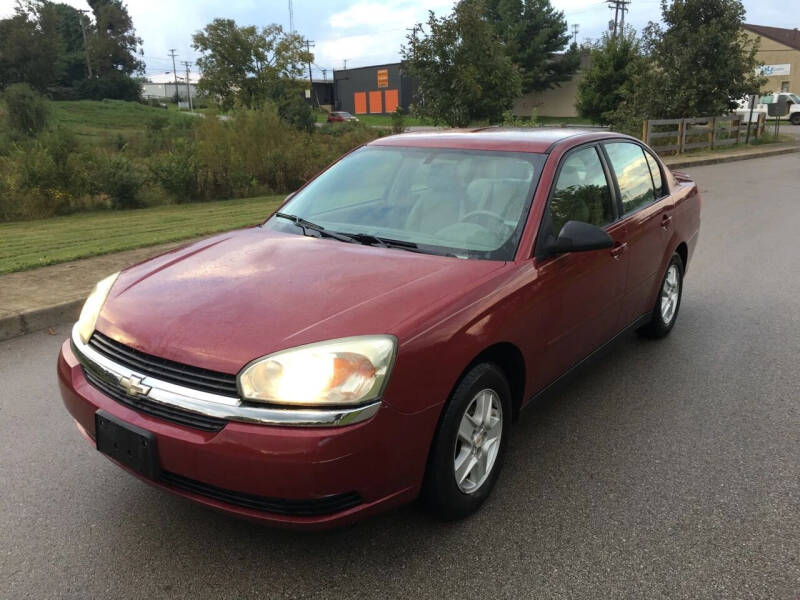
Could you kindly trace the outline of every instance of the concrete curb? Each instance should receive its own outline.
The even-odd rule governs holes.
[[[725,156],[711,157],[693,160],[689,159],[684,160],[668,161],[665,160],[665,164],[670,168],[676,169],[710,165],[754,159],[770,157],[780,155],[800,152],[800,146],[770,150],[756,153]]]
[[[0,341],[42,330],[68,322],[77,321],[84,299],[79,299],[6,316],[0,317]]]

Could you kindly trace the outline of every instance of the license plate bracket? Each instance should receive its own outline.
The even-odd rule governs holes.
[[[136,472],[150,479],[157,479],[159,472],[159,465],[156,438],[153,433],[123,421],[103,410],[98,410],[95,414],[95,434],[97,450]]]

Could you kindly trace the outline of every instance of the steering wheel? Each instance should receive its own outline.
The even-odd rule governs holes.
[[[487,210],[474,210],[466,214],[459,219],[460,222],[475,222],[476,225],[486,226],[479,222],[477,222],[483,217],[489,217],[494,220],[499,227],[490,227],[490,230],[498,231],[502,231],[506,226],[505,220],[499,215]]]

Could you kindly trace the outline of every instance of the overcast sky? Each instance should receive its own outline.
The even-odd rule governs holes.
[[[396,61],[408,27],[426,19],[427,10],[433,10],[439,15],[450,12],[454,0],[294,0],[294,24],[297,32],[316,42],[314,78],[322,76],[322,69],[341,69],[346,59],[348,66],[364,66]],[[239,25],[279,23],[288,29],[289,19],[288,0],[128,0],[127,4],[139,36],[143,39],[144,58],[149,76],[171,70],[172,64],[167,55],[170,48],[176,48],[179,60],[193,60],[197,55],[191,50],[191,35],[216,17],[233,18]],[[577,24],[580,28],[578,40],[597,39],[606,27],[613,13],[602,0],[552,0],[553,5],[564,12],[569,25]],[[796,4],[790,0],[744,0],[749,23],[791,28],[800,27],[800,10],[787,8]],[[632,0],[626,20],[638,29],[660,16],[660,0]],[[0,0],[0,16],[6,16],[13,11],[15,0]],[[81,9],[89,8],[84,0],[62,0]]]

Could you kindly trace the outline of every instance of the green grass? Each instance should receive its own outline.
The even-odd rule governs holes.
[[[260,223],[282,202],[284,195],[193,204],[173,205],[135,210],[94,212],[34,221],[0,223],[0,274],[35,268],[82,258],[186,239]]]
[[[53,123],[71,130],[77,135],[86,138],[94,139],[115,134],[128,134],[143,131],[150,120],[155,116],[165,116],[169,119],[197,118],[180,113],[176,110],[165,110],[161,108],[151,107],[140,103],[115,100],[94,101],[83,100],[79,101],[56,101],[50,103]]]

